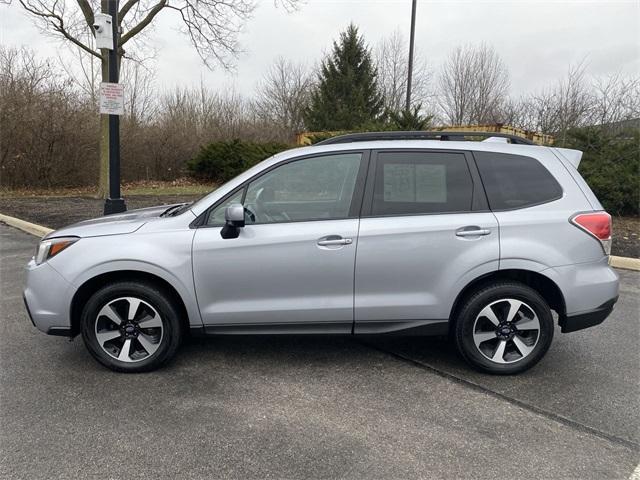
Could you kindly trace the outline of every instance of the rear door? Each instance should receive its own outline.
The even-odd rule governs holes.
[[[387,332],[415,327],[428,333],[446,329],[452,305],[459,291],[472,279],[484,273],[498,269],[499,253],[498,225],[494,215],[489,210],[475,165],[470,154],[462,151],[432,150],[380,150],[372,154],[359,233],[356,263],[355,290],[355,333]]]

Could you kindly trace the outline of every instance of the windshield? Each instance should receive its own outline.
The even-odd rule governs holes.
[[[208,206],[209,203],[208,198],[214,194],[224,186],[224,184],[219,186],[210,192],[202,196],[195,201],[189,204],[187,208],[193,208],[198,206],[201,204]]]

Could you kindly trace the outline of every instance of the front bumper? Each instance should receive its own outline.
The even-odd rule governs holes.
[[[594,326],[598,325],[604,321],[610,314],[613,310],[614,306],[618,299],[618,297],[616,297],[606,302],[594,310],[571,315],[564,315],[560,317],[559,322],[562,333],[568,333],[577,331]]]
[[[71,335],[70,307],[72,299],[76,289],[68,282],[52,267],[46,262],[37,266],[33,260],[26,266],[27,274],[26,285],[23,294],[25,306],[32,323],[41,331],[53,335]]]
[[[36,326],[35,322],[34,321],[25,295],[23,293],[23,300],[25,308],[27,312],[29,318],[34,327]]]

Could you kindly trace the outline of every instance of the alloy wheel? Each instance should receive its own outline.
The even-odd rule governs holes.
[[[122,297],[110,301],[100,309],[95,321],[95,335],[100,348],[110,356],[120,361],[130,363],[137,362],[147,359],[157,351],[161,344],[164,332],[162,319],[154,307],[142,299],[134,297]]]
[[[476,347],[481,354],[490,361],[501,364],[515,363],[527,357],[535,348],[540,337],[540,322],[534,310],[527,303],[516,299],[508,298],[495,301],[484,307],[476,317],[473,327],[473,340]]]

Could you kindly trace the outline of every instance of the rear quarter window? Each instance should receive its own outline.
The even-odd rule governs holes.
[[[523,208],[552,201],[562,197],[562,188],[548,170],[535,158],[517,155],[489,152],[474,152],[473,154],[492,210],[505,210]]]

